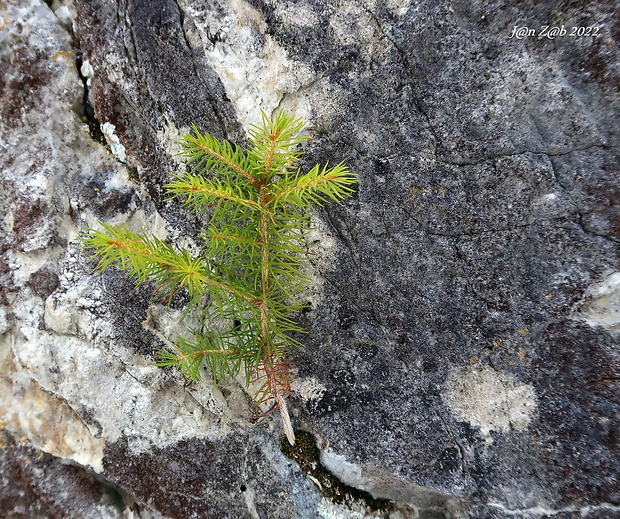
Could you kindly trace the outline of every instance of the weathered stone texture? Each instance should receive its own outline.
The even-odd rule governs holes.
[[[0,319],[0,515],[11,517],[241,518],[390,517],[602,519],[620,517],[619,207],[620,13],[614,2],[511,2],[207,0],[81,0],[67,1],[11,0],[0,3],[0,150],[1,154]],[[292,358],[299,375],[291,402],[294,425],[317,435],[323,464],[346,483],[393,502],[391,511],[369,512],[363,503],[335,504],[321,497],[315,483],[280,452],[278,420],[253,423],[243,387],[236,381],[186,385],[178,374],[152,367],[153,353],[182,332],[183,296],[167,309],[151,302],[151,287],[139,287],[118,271],[96,277],[77,240],[80,230],[102,219],[190,246],[201,223],[163,196],[162,186],[179,166],[176,140],[192,123],[218,136],[239,141],[263,109],[269,115],[281,106],[305,116],[313,129],[304,164],[345,160],[361,179],[354,198],[321,211],[309,245],[315,256],[309,309],[299,319],[309,332]],[[540,30],[545,26],[564,26],[568,35],[509,38],[516,26]],[[572,27],[598,27],[597,37],[569,36]],[[102,122],[109,145],[93,133]],[[81,120],[90,113],[87,100],[99,120]]]

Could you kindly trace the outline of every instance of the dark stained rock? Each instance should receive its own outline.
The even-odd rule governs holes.
[[[121,5],[99,2],[76,2],[78,37],[82,48],[95,70],[91,88],[98,119],[115,125],[122,144],[127,148],[132,161],[140,165],[144,177],[155,183],[165,181],[172,164],[170,157],[156,140],[156,132],[164,126],[167,117],[179,126],[195,124],[202,128],[210,128],[213,133],[221,137],[238,138],[240,134],[234,111],[218,78],[207,65],[205,57],[189,45],[182,28],[184,14],[174,0],[150,1],[132,1]],[[106,69],[111,66],[122,77],[125,88],[113,81],[106,80]],[[122,58],[111,63],[110,57],[119,54]]]
[[[143,508],[130,496],[106,482],[97,475],[40,451],[21,445],[5,432],[1,432],[0,467],[2,475],[0,479],[0,509],[6,518],[34,518],[59,519],[67,517],[119,517],[130,512],[140,514]]]
[[[292,487],[265,461],[261,447],[241,434],[223,444],[200,440],[183,440],[165,449],[157,449],[137,456],[133,455],[123,442],[111,444],[105,454],[104,475],[122,487],[135,488],[138,496],[167,517],[176,518],[194,517],[198,518],[251,517],[297,517],[304,513],[291,506]]]

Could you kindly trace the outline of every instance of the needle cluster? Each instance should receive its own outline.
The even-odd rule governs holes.
[[[309,280],[301,273],[302,262],[306,261],[304,236],[310,227],[310,217],[315,207],[331,200],[338,202],[351,195],[357,178],[344,164],[317,166],[303,174],[298,166],[301,154],[295,147],[307,139],[299,133],[304,128],[301,119],[280,111],[273,122],[264,114],[262,124],[251,129],[247,149],[199,132],[196,127],[180,141],[186,158],[186,172],[173,176],[173,181],[165,186],[170,198],[180,198],[191,211],[204,219],[201,254],[195,257],[188,251],[154,237],[131,233],[128,229],[102,224],[102,230],[89,229],[82,238],[85,248],[94,250],[100,272],[113,265],[128,272],[140,283],[152,281],[169,297],[180,289],[186,289],[193,306],[204,309],[204,329],[193,332],[194,341],[179,339],[175,352],[160,351],[159,366],[179,366],[187,377],[199,379],[201,366],[205,365],[216,380],[228,375],[234,376],[243,370],[247,386],[259,380],[260,386],[255,396],[257,402],[269,404],[280,412],[288,440],[293,444],[294,438],[285,400],[290,393],[291,369],[285,357],[291,347],[301,344],[290,335],[304,331],[292,318],[303,306],[300,297]]]

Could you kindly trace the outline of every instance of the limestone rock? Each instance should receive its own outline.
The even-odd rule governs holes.
[[[0,142],[3,203],[0,207],[0,512],[10,517],[273,518],[391,517],[600,519],[620,516],[618,275],[620,230],[618,167],[620,101],[617,16],[611,3],[528,2],[204,0],[52,1],[10,0],[0,3]],[[255,423],[241,382],[187,384],[178,373],[153,367],[153,354],[185,331],[195,315],[182,322],[183,296],[167,309],[152,301],[152,290],[113,270],[99,277],[78,241],[80,231],[103,220],[193,247],[200,222],[163,196],[163,184],[179,167],[177,138],[192,125],[238,143],[261,115],[284,107],[305,116],[313,130],[304,165],[345,160],[361,179],[354,199],[319,211],[309,246],[314,255],[309,308],[299,319],[309,332],[291,358],[299,373],[290,402],[293,425],[316,435],[323,465],[346,485],[390,502],[388,509],[371,510],[370,502],[352,497],[340,504],[320,495],[323,484],[281,453],[278,419]],[[544,26],[565,28],[554,39]]]

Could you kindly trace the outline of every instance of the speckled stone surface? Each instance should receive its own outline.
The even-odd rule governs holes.
[[[620,517],[620,371],[619,354],[620,298],[619,67],[620,17],[615,3],[387,1],[142,0],[51,2],[11,0],[0,3],[0,223],[0,515],[9,517],[230,518],[520,518],[603,519]],[[97,276],[78,242],[79,231],[101,219],[191,247],[201,223],[164,198],[162,186],[179,165],[176,141],[191,123],[220,137],[240,141],[263,109],[268,115],[282,106],[305,117],[312,129],[303,165],[344,160],[361,178],[355,198],[319,211],[309,245],[314,255],[308,309],[299,319],[309,332],[291,358],[299,373],[290,402],[293,425],[316,435],[323,465],[345,483],[392,502],[390,510],[372,511],[363,503],[337,504],[321,496],[317,484],[279,451],[281,432],[277,416],[257,424],[251,417],[248,396],[239,381],[186,385],[178,373],[152,367],[154,352],[182,333],[183,296],[166,309],[151,300],[152,286],[137,287],[118,271]]]

